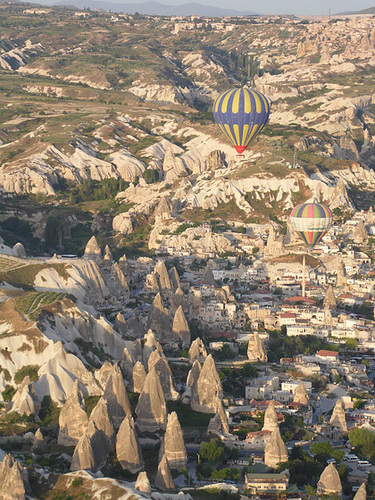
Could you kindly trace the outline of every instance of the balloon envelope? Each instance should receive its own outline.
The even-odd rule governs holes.
[[[259,92],[253,89],[242,88],[240,89],[233,89],[225,92],[218,97],[214,103],[213,112],[214,118],[216,122],[235,147],[238,153],[241,154],[252,140],[259,134],[267,123],[270,111],[269,103],[266,97]]]
[[[297,233],[305,242],[309,247],[313,248],[323,237],[332,225],[332,212],[326,205],[317,203],[305,203],[297,206],[293,209],[290,218],[291,223],[294,229]]]

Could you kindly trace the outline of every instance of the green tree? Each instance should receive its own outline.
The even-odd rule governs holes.
[[[219,441],[219,439],[212,439],[208,442],[202,442],[199,453],[202,459],[206,460],[211,463],[214,463],[220,460],[224,457],[225,447],[224,449],[224,444]]]
[[[142,174],[142,176],[148,185],[156,182],[159,180],[159,174],[157,170],[150,169],[146,169]]]

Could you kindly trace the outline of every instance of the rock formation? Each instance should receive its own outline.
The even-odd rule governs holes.
[[[263,344],[257,332],[255,332],[250,338],[248,345],[247,355],[250,362],[255,362],[259,361],[262,362],[267,362],[267,354]]]
[[[190,346],[191,336],[189,327],[183,311],[182,306],[179,306],[176,312],[174,317],[172,329],[172,333],[173,339],[179,342],[182,342],[183,346],[186,347]]]
[[[180,282],[179,275],[175,267],[173,266],[168,272],[172,289],[175,293],[179,288],[181,290],[180,286]]]
[[[129,413],[124,419],[117,434],[116,447],[116,452],[117,458],[123,468],[134,474],[142,469],[144,465],[142,455],[141,449],[137,434],[134,427],[134,421],[131,415]]]
[[[134,359],[132,355],[126,347],[125,347],[123,351],[122,357],[119,363],[120,368],[125,379],[126,383],[129,388],[131,388],[133,384],[133,378],[132,380],[133,372],[133,368],[135,363]]]
[[[8,453],[0,464],[0,500],[25,500],[25,488],[23,476],[23,471],[19,463]]]
[[[342,493],[342,487],[340,477],[334,465],[331,462],[324,470],[321,475],[317,485],[317,491],[318,495],[326,495],[337,494],[341,499]]]
[[[91,259],[95,261],[100,261],[102,258],[102,253],[95,236],[92,236],[91,238],[86,245],[84,254],[84,258]]]
[[[165,454],[159,464],[158,469],[155,480],[155,487],[163,491],[167,491],[174,490],[175,486]]]
[[[207,264],[203,273],[200,281],[202,285],[217,286],[215,281],[213,273],[211,267]]]
[[[265,454],[264,463],[268,466],[274,468],[278,466],[281,463],[288,461],[288,455],[286,447],[281,437],[280,432],[277,426],[272,433],[270,440],[267,443],[265,447]]]
[[[135,484],[135,489],[147,495],[151,494],[152,488],[151,490],[151,485],[148,478],[147,473],[144,471],[139,473]]]
[[[191,406],[194,411],[205,413],[215,413],[217,408],[221,401],[223,393],[220,379],[212,355],[209,355],[205,360],[196,384],[193,385],[191,389]]]
[[[165,196],[163,196],[160,200],[156,208],[155,209],[154,216],[155,214],[155,219],[160,221],[164,220],[168,220],[172,218],[172,207],[173,209],[172,202]]]
[[[343,261],[341,260],[340,260],[337,266],[336,271],[337,278],[336,285],[337,287],[341,287],[345,285],[347,282],[345,266]]]
[[[187,465],[187,457],[182,430],[176,412],[172,412],[168,417],[166,432],[164,438],[164,452],[170,468],[180,470]]]
[[[102,396],[94,408],[90,416],[90,421],[94,423],[97,430],[103,431],[108,440],[108,447],[112,450],[115,439],[115,432],[111,421],[109,416],[107,402]]]
[[[184,294],[181,288],[177,288],[177,289],[171,299],[171,311],[173,312],[177,311],[177,310],[179,307],[184,305]]]
[[[309,398],[304,384],[300,383],[297,388],[294,395],[294,400],[293,400],[295,403],[299,403],[303,405],[307,406],[309,402]]]
[[[154,273],[157,279],[158,286],[161,291],[170,291],[172,288],[171,281],[170,281],[168,272],[165,264],[163,260],[158,260],[156,264],[154,269]]]
[[[146,369],[147,367],[148,369],[148,361],[151,354],[154,350],[158,350],[161,354],[163,353],[162,349],[159,343],[156,339],[154,334],[152,330],[149,330],[145,336],[144,338],[143,355],[143,363]]]
[[[152,303],[149,314],[148,319],[148,328],[154,331],[159,334],[169,332],[170,328],[170,319],[168,310],[163,305],[162,299],[160,293],[157,293]]]
[[[105,361],[100,368],[100,369],[95,372],[95,377],[96,379],[99,383],[102,389],[104,389],[106,385],[111,374],[112,368],[113,365],[108,361]]]
[[[216,411],[215,415],[210,421],[208,427],[208,433],[219,434],[229,434],[229,426],[228,419],[223,406],[221,402]]]
[[[169,366],[168,362],[164,355],[157,350],[156,350],[151,353],[148,363],[148,368],[149,372],[154,368],[159,378],[164,394],[166,400],[175,400],[179,399],[179,394],[176,389],[172,373]]]
[[[335,405],[330,421],[330,425],[337,428],[343,433],[347,432],[347,426],[346,422],[345,411],[343,407],[341,399],[338,399]]]
[[[147,375],[143,390],[140,395],[136,409],[137,418],[136,422],[137,426],[142,432],[146,431],[153,432],[166,428],[167,411],[164,394],[159,378],[154,368]]]
[[[273,401],[271,401],[268,406],[265,412],[264,421],[263,427],[262,430],[263,431],[267,430],[273,432],[277,427],[278,429],[278,419],[277,414],[275,409],[275,405]]]
[[[366,229],[362,220],[361,220],[355,228],[353,234],[353,239],[355,243],[363,245],[363,244],[367,244],[368,238],[367,230]]]
[[[187,376],[186,385],[185,395],[190,397],[191,395],[192,387],[196,385],[200,374],[201,372],[201,366],[199,362],[195,360]]]
[[[41,406],[41,404],[37,396],[33,385],[30,380],[30,376],[26,376],[23,380],[19,387],[17,391],[14,395],[12,399],[13,404],[12,407],[12,411],[16,412],[22,415],[25,414],[29,416],[32,415],[38,416]]]
[[[121,423],[126,414],[131,412],[130,404],[121,371],[118,365],[116,363],[112,369],[111,374],[106,385],[103,396],[107,403],[109,417],[115,429],[119,429]]]
[[[199,361],[199,363],[204,363],[204,362],[207,357],[207,352],[205,347],[201,339],[198,336],[198,338],[194,340],[191,344],[188,355],[189,355],[189,359],[191,363],[194,363],[194,361]]]
[[[59,425],[58,444],[64,446],[69,446],[76,445],[85,432],[88,425],[88,418],[80,389],[78,379],[74,383],[71,394],[66,401],[60,412],[59,419]]]
[[[32,445],[32,449],[35,450],[37,449],[42,451],[46,449],[46,444],[42,433],[39,427],[35,433],[35,434]]]
[[[324,307],[335,308],[336,306],[336,300],[334,292],[332,286],[329,286],[327,290],[325,296],[324,301],[323,303]]]
[[[133,381],[133,386],[132,388],[133,392],[137,393],[141,393],[143,389],[145,383],[146,377],[146,371],[143,365],[140,361],[136,361],[138,362],[134,365],[132,377]]]
[[[114,329],[118,332],[123,336],[125,336],[127,333],[127,328],[126,321],[122,313],[118,313],[116,317],[114,325]]]
[[[186,170],[182,161],[180,158],[176,158],[174,152],[171,148],[166,150],[163,162],[163,170],[164,180],[168,183],[172,183],[177,179],[186,175]]]
[[[94,423],[91,420],[85,432],[76,445],[72,459],[71,466],[71,471],[82,470],[96,470],[106,463],[110,450],[107,437],[103,431],[97,429]]]
[[[367,500],[367,497],[366,484],[364,481],[362,484],[355,495],[353,500]]]

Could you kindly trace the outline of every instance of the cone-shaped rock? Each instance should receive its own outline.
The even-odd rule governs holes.
[[[41,428],[38,428],[33,439],[32,449],[35,450],[35,449],[44,450],[46,449],[46,444],[42,433],[40,429]]]
[[[130,405],[121,371],[117,364],[115,364],[112,369],[111,374],[106,385],[103,396],[107,403],[108,411],[110,419],[115,429],[119,428],[123,419],[127,413],[131,413]]]
[[[353,234],[353,238],[355,243],[362,244],[366,244],[368,239],[368,236],[367,231],[362,220],[361,220],[355,228]]]
[[[148,370],[150,371],[155,368],[159,378],[164,394],[166,400],[179,400],[179,394],[176,389],[172,373],[167,360],[163,354],[161,355],[159,351],[156,350],[151,353],[148,364]]]
[[[199,361],[199,363],[204,363],[204,362],[207,357],[207,352],[205,347],[201,339],[198,336],[191,344],[188,355],[189,355],[189,359],[191,363],[194,363],[194,361]]]
[[[172,312],[176,312],[179,307],[179,306],[183,306],[184,300],[184,294],[181,288],[177,288],[177,289],[173,296],[172,295],[171,304],[171,308]]]
[[[173,412],[168,415],[168,419],[166,431],[164,439],[164,452],[168,462],[169,467],[172,469],[176,469],[180,470],[186,466],[187,460],[186,448],[185,447],[182,430],[176,412]]]
[[[157,293],[151,305],[147,323],[148,327],[157,333],[164,333],[170,331],[170,319],[168,310],[164,307],[160,293]]]
[[[74,383],[71,394],[66,401],[60,412],[59,419],[59,425],[58,444],[64,446],[69,446],[76,445],[85,432],[88,425],[88,418],[80,389],[78,379]]]
[[[108,263],[112,264],[113,260],[113,256],[111,251],[109,245],[106,245],[104,250],[103,263],[104,264],[108,262]]]
[[[85,248],[84,257],[85,258],[95,260],[101,260],[102,256],[102,253],[95,236],[92,236],[92,237],[88,242]]]
[[[366,484],[364,481],[360,487],[355,495],[353,500],[367,500]]]
[[[340,399],[336,402],[330,421],[330,425],[336,427],[343,433],[347,432],[347,426],[346,422],[345,411],[343,407],[341,399]]]
[[[38,416],[41,406],[40,402],[37,396],[33,385],[30,380],[30,376],[26,376],[23,380],[20,386],[17,391],[14,395],[12,399],[13,402],[12,411],[18,413],[22,415],[25,414],[29,416],[32,415]]]
[[[118,313],[116,317],[114,325],[114,329],[122,335],[125,335],[127,332],[127,326],[126,321],[122,313]]]
[[[19,463],[8,453],[0,464],[0,500],[25,500],[25,488],[22,469]]]
[[[122,292],[125,293],[129,293],[130,289],[126,278],[121,268],[118,263],[114,263],[111,270],[111,276],[115,278],[122,288]]]
[[[155,480],[155,486],[159,489],[163,491],[170,491],[175,489],[175,486],[168,464],[165,454],[159,464],[158,469]]]
[[[152,488],[151,490],[151,485],[148,478],[147,473],[144,471],[139,473],[135,484],[135,489],[143,493],[147,494],[151,494]]]
[[[170,200],[168,200],[168,198],[164,196],[160,200],[154,212],[155,218],[158,218],[162,220],[166,220],[171,219],[172,215],[172,204]]]
[[[142,469],[144,465],[141,449],[137,434],[135,430],[134,423],[132,416],[129,413],[124,419],[117,434],[116,449],[116,455],[123,469],[125,469],[134,474]]]
[[[294,395],[294,402],[297,403],[307,406],[309,402],[309,398],[304,384],[300,383],[297,388]]]
[[[206,358],[196,384],[194,384],[191,390],[191,408],[196,411],[206,413],[215,413],[218,406],[221,401],[223,393],[221,382],[212,355],[210,355]]]
[[[274,403],[275,402],[271,401],[268,406],[265,412],[263,428],[262,429],[263,431],[267,430],[273,432],[277,427],[278,429],[278,419]]]
[[[141,393],[144,387],[145,382],[147,374],[143,365],[140,361],[136,361],[138,362],[134,365],[132,379],[133,377],[133,392],[136,393]]]
[[[267,443],[265,447],[265,456],[264,461],[267,466],[274,468],[278,466],[278,464],[288,461],[288,455],[286,447],[281,437],[280,432],[278,427],[274,429],[274,430],[269,441]]]
[[[334,292],[332,288],[332,286],[330,286],[327,290],[325,296],[323,305],[325,306],[323,307],[335,308],[336,306],[336,300]]]
[[[227,434],[229,433],[229,425],[227,416],[223,407],[222,402],[217,408],[215,416],[210,420],[208,427],[208,433],[212,433]]]
[[[172,267],[168,272],[171,284],[173,291],[175,291],[178,289],[180,289],[180,281],[178,273],[175,267]]]
[[[164,262],[160,260],[156,263],[154,270],[154,274],[156,275],[158,281],[159,289],[162,290],[171,290],[172,286],[170,281],[168,272]]]
[[[262,341],[259,336],[259,335],[256,331],[250,338],[248,346],[247,354],[249,361],[254,362],[260,361],[261,362],[267,362],[267,354]]]
[[[318,495],[326,495],[337,494],[341,499],[342,493],[342,487],[340,477],[334,465],[331,462],[324,470],[321,475],[317,485],[317,491]]]
[[[143,390],[140,395],[136,409],[137,419],[137,426],[142,432],[145,431],[154,432],[166,428],[166,423],[167,413],[164,393],[159,378],[154,367],[147,375]]]
[[[111,374],[113,365],[108,361],[105,361],[101,367],[100,368],[100,369],[95,372],[95,377],[98,382],[99,382],[100,386],[104,389],[106,385]]]
[[[173,339],[177,341],[182,341],[183,345],[186,347],[190,346],[191,336],[189,327],[183,311],[182,306],[180,306],[177,310],[175,314],[173,322],[172,331]]]
[[[112,450],[115,437],[115,432],[109,416],[107,402],[102,396],[92,411],[90,417],[90,421],[92,421],[97,429],[103,432],[108,439],[108,445]]]
[[[133,375],[134,359],[132,355],[126,347],[123,350],[123,352],[122,357],[119,363],[120,368],[122,372],[126,382],[129,388],[131,388],[133,384],[132,375]]]
[[[154,350],[158,350],[162,355],[162,349],[159,343],[156,339],[154,334],[152,330],[149,330],[145,336],[144,337],[145,343],[144,341],[143,354],[143,362],[146,369],[148,366],[148,361],[151,354]]]
[[[214,278],[213,272],[210,266],[208,265],[206,265],[205,269],[201,277],[201,279],[200,281],[202,285],[205,284],[205,285],[214,286],[216,287],[217,286]]]
[[[95,470],[97,469],[106,463],[110,450],[108,446],[108,440],[103,431],[97,429],[92,421],[90,421],[87,430],[77,443],[73,456],[71,466],[71,471],[80,470]]]

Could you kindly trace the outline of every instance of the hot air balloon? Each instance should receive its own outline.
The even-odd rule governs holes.
[[[326,205],[317,203],[306,203],[296,206],[291,213],[290,220],[293,228],[301,238],[308,246],[311,249],[319,242],[331,227],[333,218],[331,210]],[[302,287],[302,296],[305,297],[305,276],[306,256],[303,254]]]
[[[242,154],[252,139],[254,139],[262,130],[267,123],[270,111],[269,103],[266,97],[259,92],[253,89],[242,88],[240,89],[233,89],[225,92],[218,97],[214,104],[213,111],[214,119],[224,133],[233,144],[239,155]]]

